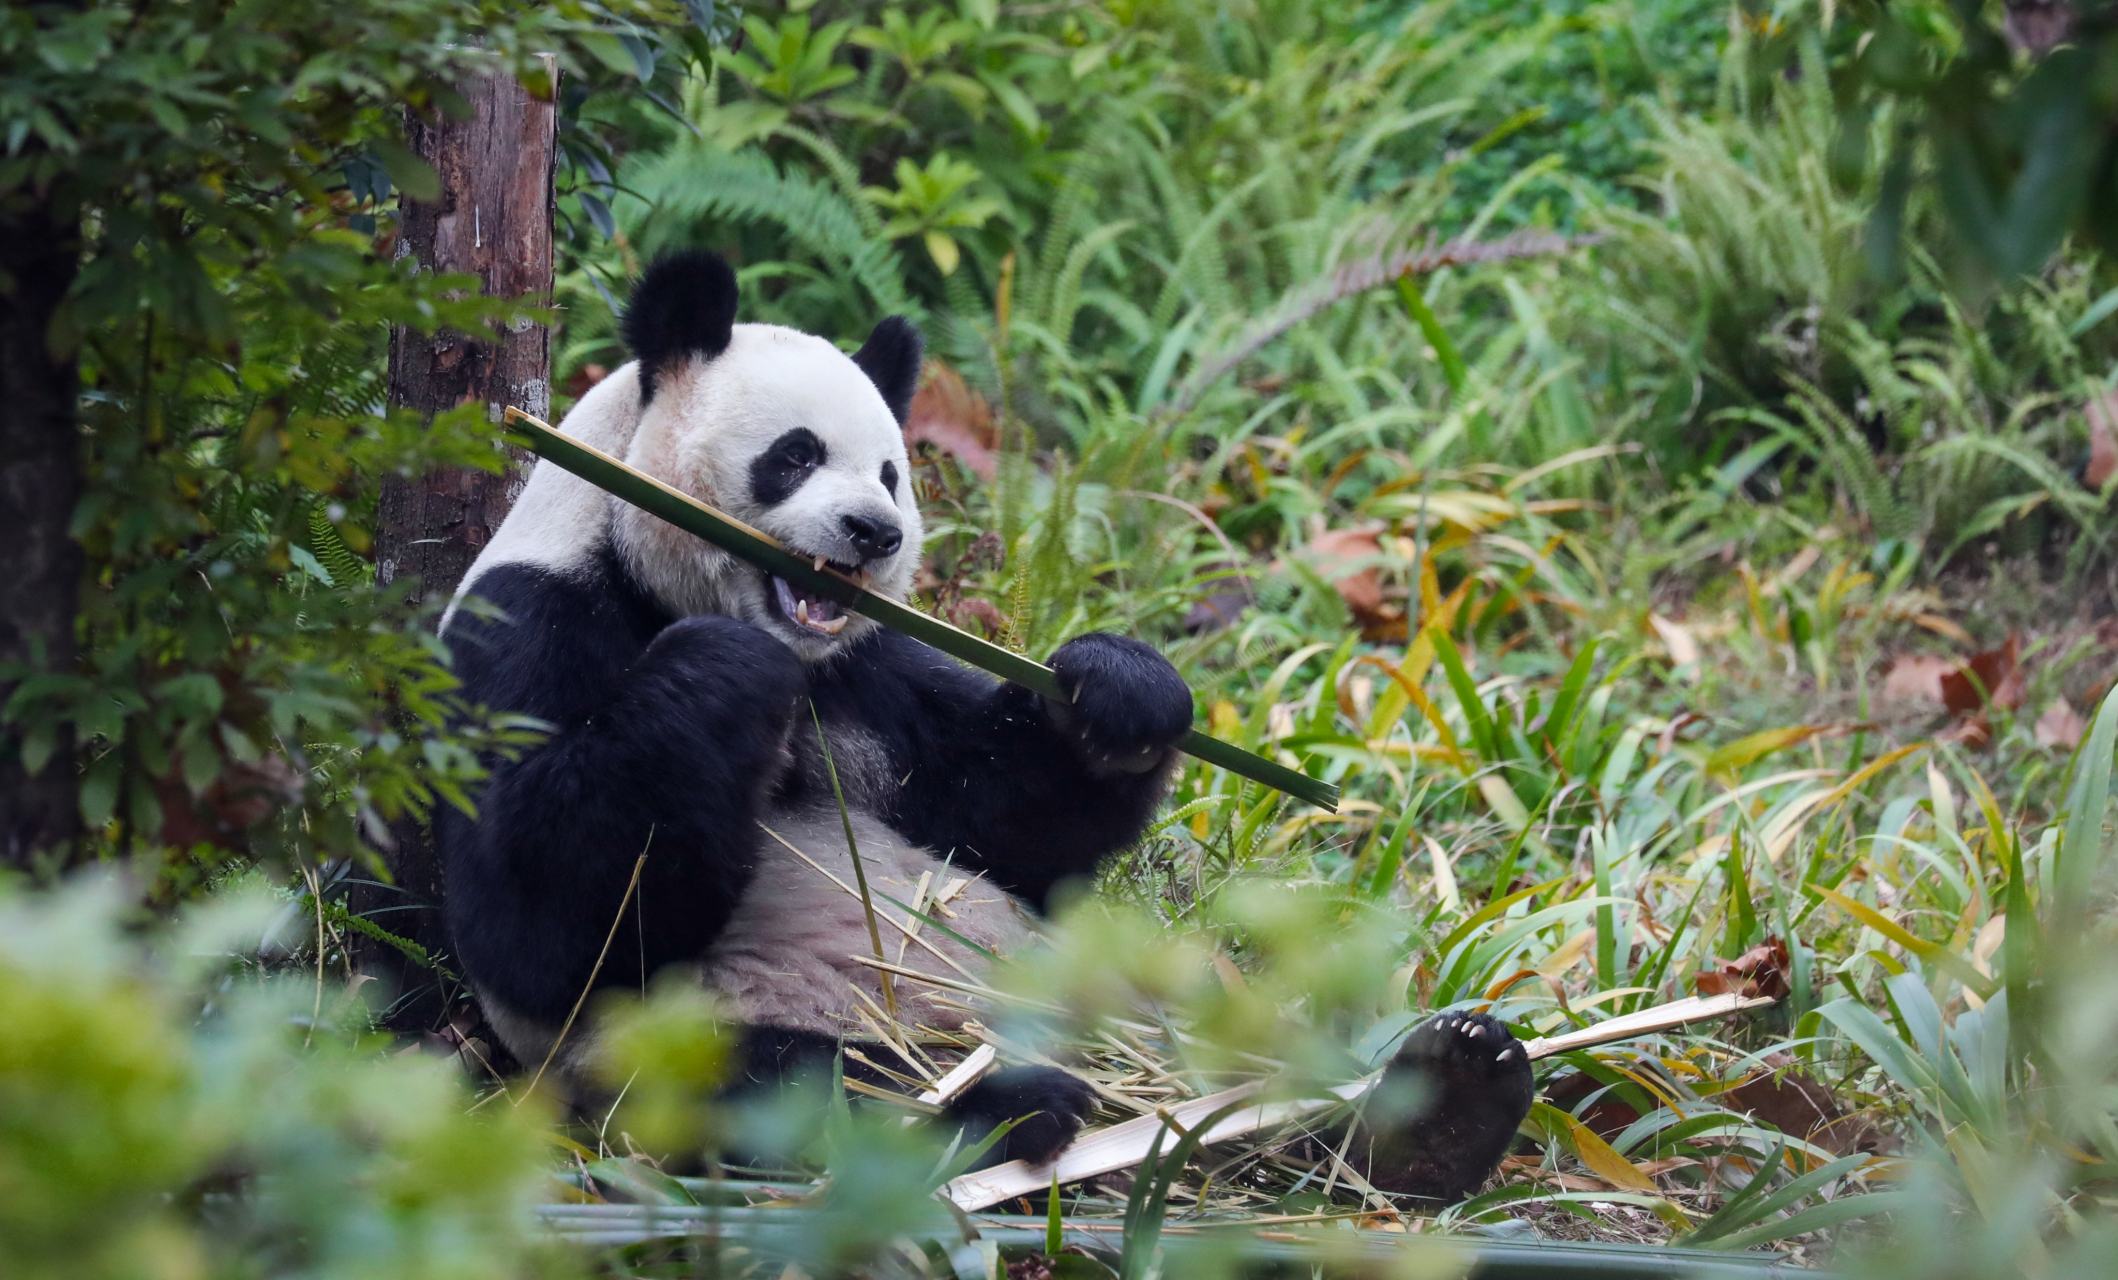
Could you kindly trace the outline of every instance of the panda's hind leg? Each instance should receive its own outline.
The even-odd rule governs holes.
[[[995,1070],[953,1098],[933,1123],[942,1142],[954,1137],[960,1149],[969,1149],[1003,1127],[1008,1130],[969,1167],[985,1168],[1017,1158],[1035,1164],[1046,1162],[1074,1140],[1093,1106],[1093,1089],[1084,1081],[1057,1067],[1025,1065]],[[724,1089],[723,1099],[738,1105],[763,1101],[792,1078],[804,1075],[827,1078],[844,1045],[834,1037],[810,1030],[753,1025],[745,1027],[737,1048],[735,1076]],[[847,1077],[888,1089],[900,1088],[896,1081],[855,1058],[845,1058],[842,1067]],[[858,1043],[863,1058],[908,1071],[913,1069],[884,1044]]]
[[[1532,1104],[1534,1086],[1527,1052],[1502,1023],[1484,1013],[1443,1013],[1415,1027],[1394,1056],[1355,1130],[1348,1154],[1370,1183],[1384,1191],[1453,1203],[1479,1189],[1497,1167]]]
[[[947,1118],[957,1125],[962,1147],[972,1147],[1012,1120],[1013,1126],[972,1164],[971,1168],[985,1168],[1018,1158],[1032,1165],[1046,1162],[1070,1144],[1079,1133],[1093,1105],[1094,1091],[1085,1081],[1059,1068],[1026,1064],[991,1073],[952,1100],[946,1108]]]

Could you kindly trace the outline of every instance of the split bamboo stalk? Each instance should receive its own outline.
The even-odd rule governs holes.
[[[807,591],[816,593],[1003,679],[1064,702],[1071,699],[1049,667],[963,631],[900,602],[872,593],[851,579],[789,551],[775,539],[630,466],[615,457],[568,437],[522,409],[511,407],[505,413],[540,458],[649,513]],[[1332,812],[1338,808],[1338,787],[1193,729],[1175,745],[1189,755]]]
[[[1054,1183],[1067,1184],[1140,1164],[1167,1123],[1186,1131],[1229,1105],[1260,1092],[1263,1082],[1252,1082],[1082,1135],[1051,1163],[1033,1166],[1018,1160],[959,1176],[942,1188],[951,1201],[967,1212],[1049,1189]],[[1626,1039],[1773,1003],[1773,999],[1732,994],[1685,998],[1554,1037],[1533,1039],[1522,1045],[1531,1060]],[[1381,1077],[1381,1072],[1330,1090],[1325,1097],[1269,1101],[1234,1112],[1215,1124],[1202,1140],[1202,1145],[1237,1138],[1359,1098]]]

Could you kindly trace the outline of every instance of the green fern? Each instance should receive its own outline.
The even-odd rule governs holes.
[[[312,505],[309,516],[309,539],[311,552],[330,575],[334,585],[343,588],[369,585],[373,578],[373,565],[352,553],[329,515],[329,499],[320,498]]]
[[[907,292],[895,247],[865,230],[861,209],[832,183],[820,181],[797,170],[783,170],[754,148],[732,153],[696,141],[676,148],[631,177],[633,188],[662,217],[684,220],[721,219],[775,223],[801,248],[846,271],[883,312],[921,317],[925,311]]]
[[[881,237],[882,221],[865,195],[857,166],[827,138],[810,130],[795,125],[782,125],[774,132],[805,147],[814,154],[837,183],[843,195],[859,220],[864,235],[872,240]]]
[[[1083,470],[1069,465],[1064,453],[1054,457],[1049,499],[1041,515],[1029,554],[1023,558],[1020,587],[1029,603],[1022,641],[1027,651],[1041,651],[1054,638],[1052,622],[1070,613],[1079,592],[1072,542]]]

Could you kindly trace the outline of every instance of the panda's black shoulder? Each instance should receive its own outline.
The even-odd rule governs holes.
[[[563,723],[586,713],[672,618],[624,570],[612,553],[606,551],[575,566],[559,568],[523,563],[502,564],[476,577],[443,633],[467,702]]]

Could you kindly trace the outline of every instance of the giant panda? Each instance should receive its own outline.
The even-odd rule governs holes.
[[[644,986],[659,970],[682,965],[744,1024],[738,1075],[755,1086],[833,1058],[880,1002],[877,971],[851,959],[871,952],[834,786],[841,789],[870,889],[902,901],[946,885],[949,932],[927,931],[913,962],[977,972],[980,952],[1019,950],[1058,885],[1092,877],[1102,859],[1137,839],[1149,822],[1194,709],[1186,685],[1154,649],[1129,637],[1085,634],[1050,655],[1070,704],[992,680],[929,647],[813,597],[542,462],[466,576],[441,628],[467,703],[544,720],[550,735],[516,759],[497,759],[471,814],[447,812],[437,822],[452,947],[497,1035],[524,1064],[546,1061],[586,988]],[[923,540],[902,430],[921,369],[922,338],[904,319],[884,319],[850,357],[827,340],[769,324],[736,324],[737,280],[718,256],[684,252],[657,260],[635,287],[621,327],[634,359],[588,391],[559,428],[900,600],[910,592]],[[1488,1177],[1530,1104],[1531,1074],[1522,1047],[1491,1017],[1455,1014],[1420,1025],[1391,1063],[1390,1077],[1424,1083],[1422,1109],[1354,1143],[1375,1186],[1415,1195],[1457,1199]],[[1091,1106],[1090,1087],[1060,1068],[1032,1065],[999,1070],[951,1101],[946,1119],[972,1140],[1015,1121],[985,1158],[1045,1161],[1074,1138]],[[898,982],[903,1021],[960,1027],[964,1007],[915,983]],[[578,1065],[592,1034],[574,1031],[556,1051],[561,1069]],[[619,915],[641,855],[638,891]]]

